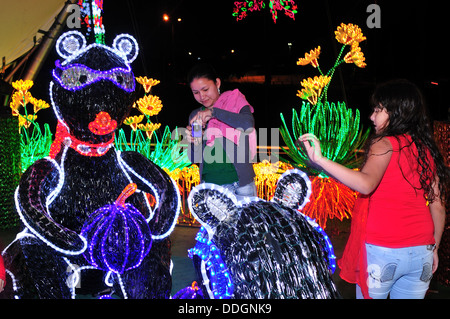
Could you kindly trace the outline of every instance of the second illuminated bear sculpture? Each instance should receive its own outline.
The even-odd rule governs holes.
[[[175,225],[180,209],[178,188],[171,178],[160,168],[138,153],[117,151],[114,146],[114,132],[129,114],[134,99],[135,79],[130,64],[137,56],[138,48],[136,41],[129,35],[118,35],[110,47],[99,44],[86,45],[85,37],[79,32],[73,31],[63,34],[57,41],[57,50],[64,62],[57,61],[50,87],[50,96],[53,108],[58,121],[57,133],[48,158],[37,161],[23,174],[15,195],[16,204],[24,229],[3,253],[11,283],[7,295],[25,298],[73,298],[81,282],[81,289],[112,290],[121,298],[170,298],[171,284],[170,243],[168,237]]]
[[[309,178],[300,170],[289,170],[279,178],[273,200],[267,201],[257,198],[249,198],[239,202],[235,195],[220,186],[205,183],[194,188],[190,193],[188,201],[191,212],[202,225],[196,239],[197,243],[189,252],[196,270],[201,294],[204,298],[219,299],[296,299],[339,298],[340,296],[330,274],[335,270],[335,258],[330,239],[317,224],[299,211],[307,202],[311,193],[311,184]],[[176,294],[174,298],[194,297],[189,288]],[[195,298],[200,294],[196,293]]]

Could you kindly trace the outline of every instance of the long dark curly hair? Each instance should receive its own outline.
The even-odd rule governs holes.
[[[366,155],[368,149],[374,142],[386,136],[392,136],[397,137],[406,134],[410,135],[413,143],[416,145],[418,153],[417,161],[420,178],[420,189],[423,189],[425,198],[431,203],[439,196],[440,200],[445,204],[449,194],[449,190],[448,183],[450,175],[449,168],[445,165],[443,157],[439,150],[433,137],[433,129],[432,124],[424,98],[419,88],[410,81],[402,79],[388,81],[379,85],[372,94],[371,101],[373,107],[381,107],[387,110],[389,117],[389,123],[383,130],[370,138],[366,146]],[[433,184],[436,174],[439,179],[439,194],[435,194],[433,188]],[[427,156],[427,152],[431,154],[432,160]],[[432,161],[434,161],[435,171],[433,171],[433,165]]]

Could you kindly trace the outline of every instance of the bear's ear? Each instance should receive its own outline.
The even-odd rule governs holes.
[[[189,208],[195,219],[207,230],[210,239],[212,238],[218,225],[222,222],[226,221],[230,216],[234,215],[236,211],[240,206],[234,194],[222,186],[208,183],[203,183],[191,189],[188,199]]]
[[[67,59],[77,54],[78,52],[86,47],[86,40],[84,36],[81,32],[77,31],[69,31],[62,34],[58,39],[56,43],[56,49],[58,53],[62,58]]]
[[[312,192],[310,179],[308,177],[305,173],[297,169],[293,169],[287,171],[279,178],[272,201],[284,206],[294,209],[300,210],[309,202],[309,198]]]
[[[120,53],[127,63],[130,63],[134,61],[138,55],[139,49],[137,42],[133,36],[126,34],[120,34],[114,39],[112,47],[119,53]]]

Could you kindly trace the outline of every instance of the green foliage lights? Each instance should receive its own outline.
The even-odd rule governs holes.
[[[14,200],[14,192],[19,183],[21,174],[20,169],[21,164],[20,149],[20,136],[18,133],[18,118],[2,112],[2,110],[0,116],[0,189],[1,193],[0,202],[0,229],[8,229],[18,225],[19,219],[15,209]]]
[[[360,164],[360,160],[357,156],[357,152],[362,146],[367,138],[370,131],[369,129],[364,132],[359,129],[360,125],[360,115],[357,109],[354,115],[352,109],[347,108],[344,102],[332,103],[327,102],[324,104],[320,102],[314,106],[304,100],[299,113],[293,108],[292,124],[292,135],[289,130],[283,115],[284,114],[280,114],[283,126],[279,129],[282,137],[286,144],[287,148],[286,152],[293,161],[294,166],[300,167],[308,170],[311,174],[316,175],[323,174],[321,171],[307,165],[308,158],[302,147],[297,148],[297,141],[300,136],[309,132],[313,132],[321,142],[321,147],[324,155],[330,159],[351,168],[355,168]]]
[[[152,134],[152,139],[145,136],[141,130],[131,131],[130,136],[130,140],[128,140],[123,129],[119,129],[115,142],[116,148],[122,151],[134,151],[140,153],[149,159],[161,168],[166,169],[170,172],[176,170],[177,168],[181,170],[185,167],[191,164],[187,156],[187,150],[183,150],[180,146],[179,139],[177,133],[177,129],[174,131],[176,135],[172,138],[172,134],[168,126],[166,126],[163,133],[162,137],[159,139],[156,134]]]

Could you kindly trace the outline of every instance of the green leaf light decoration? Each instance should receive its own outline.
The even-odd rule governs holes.
[[[361,162],[356,153],[362,146],[366,140],[370,131],[369,129],[364,132],[360,129],[360,114],[357,109],[353,115],[353,110],[346,107],[344,102],[331,103],[327,101],[325,104],[321,102],[314,106],[307,102],[303,102],[300,112],[300,114],[293,108],[292,123],[292,133],[290,133],[283,114],[280,114],[283,125],[279,130],[287,147],[286,152],[295,166],[308,170],[313,175],[319,175],[326,177],[324,173],[317,169],[308,165],[308,158],[302,147],[297,148],[297,141],[300,136],[306,133],[311,132],[315,134],[321,142],[322,153],[328,158],[334,161],[342,164],[350,168],[357,168]]]
[[[169,172],[175,171],[177,169],[181,170],[191,164],[187,156],[187,151],[181,149],[177,135],[172,138],[172,133],[167,125],[160,139],[157,134],[153,134],[151,139],[144,135],[140,129],[131,132],[129,141],[127,138],[125,132],[121,127],[118,132],[115,141],[116,148],[122,151],[134,151],[143,155],[160,167]],[[178,130],[174,130],[175,134]]]
[[[15,210],[14,197],[14,192],[20,182],[21,170],[20,141],[21,137],[18,132],[18,121],[17,117],[13,116],[6,112],[6,107],[5,109],[0,111],[0,188],[2,196],[0,198],[0,230],[8,229],[18,225],[19,223],[19,218]]]

